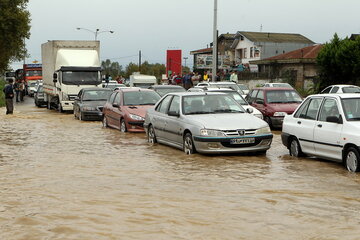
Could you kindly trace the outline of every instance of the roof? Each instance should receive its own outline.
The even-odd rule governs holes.
[[[212,53],[212,48],[204,48],[206,49],[202,49],[191,51],[190,54],[192,55],[204,53]]]
[[[264,64],[277,63],[275,62],[282,63],[288,63],[293,62],[291,63],[302,62],[315,62],[318,55],[323,46],[322,44],[318,44],[316,45],[310,46],[299,49],[282,54],[268,58],[262,60],[252,61],[249,63],[254,64]],[[305,60],[303,61],[300,60]]]
[[[329,97],[327,96],[335,97],[339,97],[340,99],[353,98],[360,98],[360,94],[358,93],[344,93],[346,94],[342,93],[329,93],[327,94],[316,94],[308,96],[307,98],[312,97]]]
[[[304,36],[300,34],[288,33],[273,33],[267,32],[269,33],[263,32],[252,32],[240,31],[238,32],[237,33],[237,37],[241,36],[241,35],[253,42],[266,42],[287,43],[299,43],[314,44],[314,42]]]
[[[351,40],[354,40],[358,37],[360,37],[360,34],[352,34],[350,37]]]
[[[227,33],[226,34],[222,34],[218,37],[219,39],[223,38],[227,40],[235,40],[237,34],[233,34]]]

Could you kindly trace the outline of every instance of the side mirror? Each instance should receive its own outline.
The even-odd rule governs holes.
[[[177,112],[173,111],[169,111],[168,114],[169,116],[180,117],[180,114]]]
[[[329,122],[341,124],[343,123],[341,116],[340,117],[336,116],[329,116],[326,118],[326,122]]]
[[[257,104],[264,104],[264,100],[258,99],[255,101]]]
[[[252,108],[247,108],[246,111],[247,113],[252,114],[254,112]]]
[[[113,103],[112,106],[116,108],[119,108],[119,104],[117,103]]]
[[[54,73],[53,76],[53,82],[56,83],[57,81],[57,76],[58,78],[57,73]]]

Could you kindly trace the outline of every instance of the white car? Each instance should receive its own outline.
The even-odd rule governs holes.
[[[250,91],[249,87],[247,85],[243,84],[237,84],[239,87],[244,93],[245,94],[247,95]]]
[[[351,85],[332,85],[328,87],[321,91],[321,94],[332,93],[360,93],[360,88],[359,86]]]
[[[360,94],[318,94],[307,97],[292,115],[286,115],[283,122],[282,143],[289,149],[290,155],[297,157],[305,154],[344,163],[347,169],[352,172],[360,171],[360,155],[359,151],[360,143]]]
[[[244,93],[236,83],[228,81],[223,81],[219,82],[202,82],[198,83],[195,87],[209,87],[226,88],[230,88],[234,90],[239,92],[243,97],[244,98],[245,98],[247,94]]]
[[[293,88],[290,84],[286,83],[283,83],[280,82],[276,83],[266,83],[262,86],[265,87],[282,87],[289,88]]]

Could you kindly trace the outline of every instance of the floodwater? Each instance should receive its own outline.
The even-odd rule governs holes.
[[[197,154],[188,157],[179,150],[160,145],[150,146],[145,139],[145,134],[122,134],[117,130],[103,128],[100,122],[81,122],[74,119],[72,114],[63,114],[34,106],[31,98],[24,103],[15,105],[15,115],[9,116],[4,115],[5,109],[0,109],[0,240],[17,239],[31,240],[47,239],[245,239],[360,239],[360,174],[349,173],[342,165],[317,159],[304,158],[298,159],[290,157],[287,150],[281,143],[280,131],[276,131],[272,147],[265,156],[243,155],[205,156]]]

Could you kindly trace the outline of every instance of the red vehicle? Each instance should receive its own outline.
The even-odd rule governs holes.
[[[16,70],[16,75],[18,80],[25,80],[27,84],[30,81],[34,81],[41,80],[42,78],[42,64],[24,64],[23,67],[23,69],[20,69]]]
[[[282,123],[285,115],[292,114],[298,106],[302,101],[301,96],[292,88],[278,88],[274,87],[270,88],[262,87],[264,88],[255,88],[251,90],[246,99],[249,103],[251,105],[259,110],[264,116],[264,120],[268,123],[270,127],[282,127]]]
[[[113,92],[108,100],[105,104],[103,110],[103,127],[112,127],[118,129],[122,132],[144,132],[143,124],[146,112],[147,109],[153,107],[157,102],[161,98],[159,94],[152,90],[133,87],[134,88],[126,88],[117,90]]]

